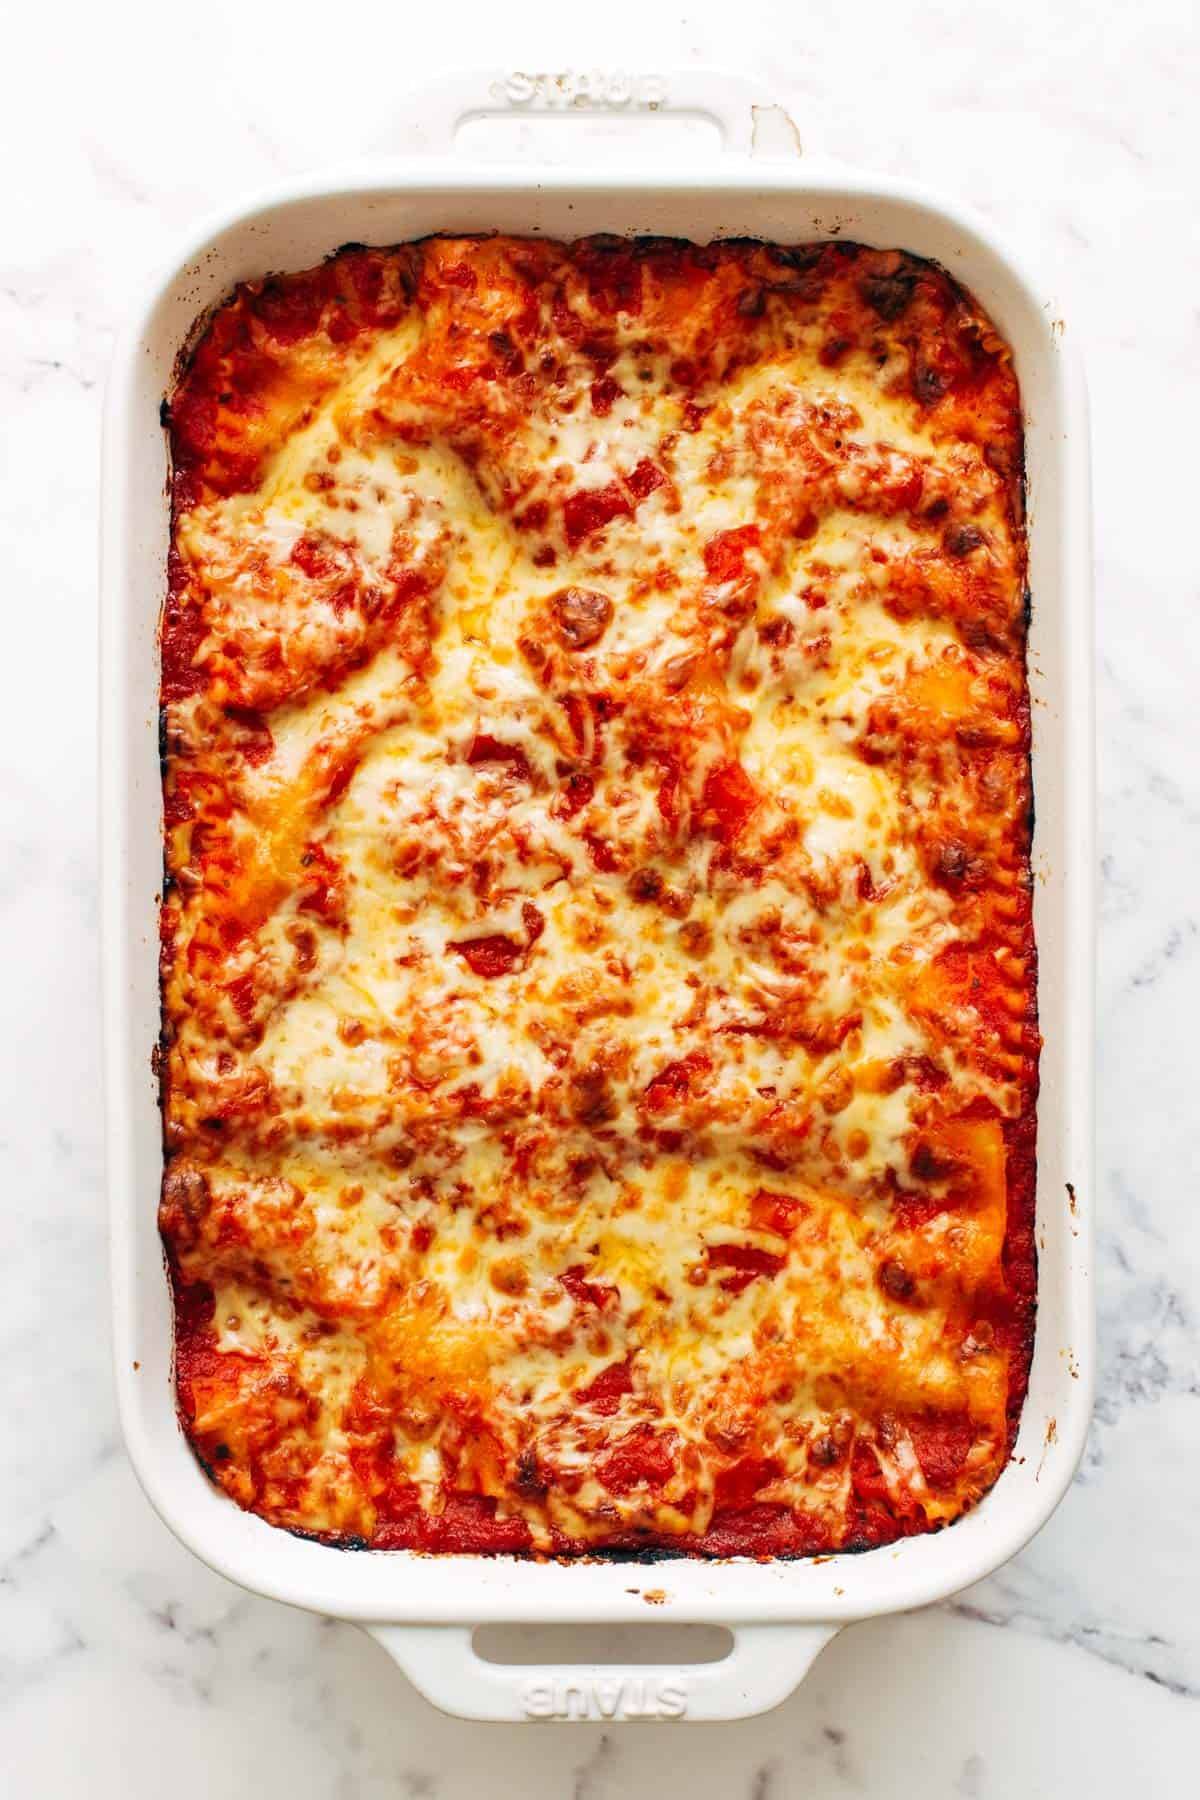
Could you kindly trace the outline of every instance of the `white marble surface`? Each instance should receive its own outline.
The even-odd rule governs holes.
[[[1081,0],[1010,0],[982,5],[695,0],[683,11],[623,0],[585,11],[552,4],[426,8],[207,0],[198,6],[24,7],[6,17],[0,251],[0,548],[7,647],[0,786],[0,914],[7,972],[0,1284],[0,1784],[22,1800],[280,1797],[638,1796],[967,1796],[974,1800],[1114,1800],[1134,1782],[1164,1800],[1196,1793],[1200,1729],[1200,1143],[1193,1030],[1200,999],[1200,736],[1200,583],[1192,413],[1200,375],[1198,30],[1192,4],[1147,0],[1106,15]],[[403,90],[458,59],[529,66],[719,64],[762,77],[791,105],[806,143],[865,165],[918,177],[977,206],[1027,249],[1085,342],[1094,406],[1102,762],[1100,1041],[1100,1402],[1077,1485],[1040,1539],[1003,1573],[941,1609],[844,1632],[794,1699],[768,1719],[705,1730],[471,1727],[435,1715],[364,1635],[245,1595],[192,1561],[153,1517],[125,1464],[114,1417],[108,1362],[98,1029],[93,783],[97,433],[104,369],[114,330],[147,272],[198,214],[255,184],[363,149],[385,127]]]

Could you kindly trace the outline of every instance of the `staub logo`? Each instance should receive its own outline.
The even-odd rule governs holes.
[[[567,71],[552,73],[512,72],[494,85],[493,95],[514,108],[533,110],[556,110],[568,108],[629,109],[656,109],[667,102],[667,85],[663,76],[652,74],[631,74],[620,71]]]
[[[532,1720],[664,1720],[684,1718],[688,1709],[687,1686],[681,1677],[663,1679],[613,1674],[612,1678],[534,1680],[526,1683],[521,1692],[521,1704],[526,1717]]]

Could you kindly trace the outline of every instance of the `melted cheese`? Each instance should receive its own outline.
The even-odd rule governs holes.
[[[993,1479],[1007,1448],[1007,1390],[1021,1370],[975,1313],[1000,1303],[1006,1176],[998,1125],[1030,1105],[1034,1060],[1026,873],[1022,551],[1012,480],[996,473],[954,400],[928,405],[892,298],[866,305],[886,256],[825,257],[823,284],[767,280],[768,253],[744,248],[643,279],[641,310],[602,307],[569,251],[431,244],[409,309],[336,350],[340,372],[263,442],[253,480],[230,491],[203,460],[174,522],[187,605],[197,616],[184,692],[170,700],[169,790],[187,797],[167,844],[174,881],[166,963],[168,1169],[162,1220],[183,1284],[211,1286],[215,1367],[191,1382],[190,1429],[235,1498],[300,1529],[443,1547],[464,1497],[503,1544],[548,1550],[635,1538],[705,1545],[753,1500],[820,1548],[950,1519]],[[296,350],[249,289],[237,301],[264,356],[317,360],[331,301]],[[1006,355],[991,347],[978,392],[1015,422]],[[862,1458],[890,1498],[880,1513]]]

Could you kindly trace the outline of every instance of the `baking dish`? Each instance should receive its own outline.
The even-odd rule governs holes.
[[[409,109],[408,155],[291,184],[207,226],[157,283],[117,349],[106,416],[101,613],[101,826],[108,1143],[117,1380],[126,1443],[149,1498],[180,1539],[221,1573],[266,1596],[367,1625],[431,1701],[470,1718],[737,1718],[783,1700],[840,1624],[936,1601],[995,1570],[1042,1525],[1068,1485],[1087,1432],[1092,1361],[1090,1275],[1093,902],[1090,539],[1086,409],[1081,371],[1061,318],[986,228],[909,187],[786,156],[757,155],[770,137],[790,148],[787,125],[743,84],[690,74],[681,78],[467,76]],[[496,230],[570,237],[592,232],[801,241],[840,236],[940,261],[974,293],[1012,345],[1023,394],[1028,459],[1036,897],[1044,1041],[1038,1163],[1039,1318],[1034,1362],[1015,1457],[980,1507],[944,1531],[857,1555],[774,1563],[617,1559],[561,1564],[399,1552],[349,1552],[291,1536],[240,1510],[207,1482],[177,1424],[171,1369],[171,1309],[155,1218],[162,1149],[151,1055],[158,1035],[156,903],[161,871],[156,633],[167,551],[166,445],[157,414],[193,321],[240,280],[269,270],[305,268],[345,241],[386,244],[431,233]],[[696,1665],[517,1667],[484,1661],[472,1647],[472,1628],[483,1623],[644,1623],[649,1619],[729,1626],[735,1647],[723,1661]],[[548,166],[470,161],[455,154],[454,122],[501,113],[524,121],[560,112],[559,139],[585,120],[598,129],[603,158]],[[646,173],[647,148],[663,118],[720,129],[726,149]]]

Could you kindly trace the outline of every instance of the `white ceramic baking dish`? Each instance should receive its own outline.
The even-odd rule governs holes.
[[[744,88],[691,74],[677,79],[475,77],[421,100],[405,117],[411,155],[288,185],[208,224],[155,285],[118,349],[107,404],[102,574],[102,832],[107,1113],[117,1380],[128,1451],[151,1502],[183,1542],[222,1574],[265,1596],[368,1626],[432,1702],[471,1718],[736,1718],[769,1708],[787,1695],[840,1624],[938,1601],[995,1570],[1040,1528],[1068,1486],[1086,1435],[1093,1356],[1090,1283],[1092,1195],[1093,751],[1088,444],[1084,385],[1069,334],[1053,303],[980,223],[908,186],[797,158],[787,122]],[[158,1029],[156,908],[161,871],[156,626],[165,581],[167,452],[158,409],[194,320],[242,278],[312,265],[347,240],[384,245],[430,233],[492,231],[572,237],[593,232],[669,234],[700,240],[734,234],[790,243],[839,236],[934,258],[970,287],[1013,346],[1024,400],[1028,456],[1037,926],[1044,1040],[1038,1162],[1039,1317],[1031,1380],[1015,1457],[982,1505],[946,1531],[862,1554],[803,1561],[531,1564],[517,1559],[346,1552],[297,1538],[239,1510],[205,1479],[177,1425],[171,1376],[171,1311],[155,1219],[162,1151],[151,1057]],[[599,1624],[650,1620],[728,1625],[735,1645],[723,1662],[684,1665],[517,1667],[477,1655],[471,1629],[482,1623]],[[479,162],[456,155],[453,121],[504,113],[519,120],[518,154],[541,112],[559,112],[556,146],[584,123],[573,165]],[[726,148],[696,152],[679,123],[720,128]]]

